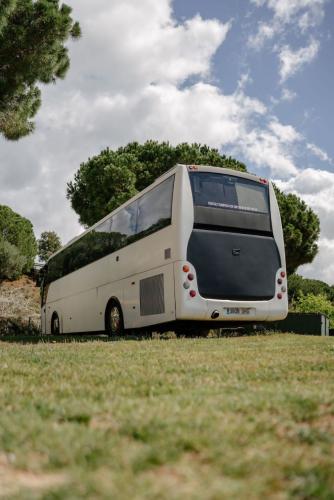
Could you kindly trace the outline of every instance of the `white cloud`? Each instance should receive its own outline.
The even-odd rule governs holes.
[[[248,45],[252,48],[256,50],[260,50],[264,45],[267,41],[273,39],[280,29],[279,25],[275,23],[268,23],[260,22],[256,34],[250,36],[248,40]]]
[[[95,88],[98,77],[103,89],[109,91],[122,89],[122,93],[131,92],[152,83],[179,83],[193,75],[206,76],[210,70],[211,58],[225,38],[231,26],[230,22],[223,23],[217,20],[204,20],[198,15],[179,24],[173,19],[170,1],[143,0],[140,4],[132,0],[115,1],[100,1],[92,14],[91,0],[72,0],[73,5],[81,16],[81,23],[85,35],[75,47],[81,54],[85,53],[85,57],[78,60],[75,70],[79,69],[81,75],[85,77],[86,85],[91,79]]]
[[[313,263],[301,267],[297,271],[306,276],[320,279],[334,285],[333,261],[334,239],[334,206],[332,202],[334,198],[334,173],[327,171],[307,168],[296,175],[288,181],[276,180],[277,185],[286,192],[290,192],[296,194],[304,200],[318,215],[320,219],[321,231],[319,243],[319,252]]]
[[[334,285],[334,261],[333,257],[334,253],[334,241],[323,238],[319,239],[319,251],[313,262],[310,264],[306,264],[298,268],[298,273],[302,275],[307,278],[318,279],[323,281],[331,285]]]
[[[257,39],[257,48],[261,47],[267,39],[271,39],[275,35],[279,33],[284,29],[284,25],[293,24],[297,23],[300,29],[304,32],[311,28],[320,24],[324,17],[324,8],[328,0],[252,0],[250,1],[258,7],[266,6],[273,14],[272,18],[268,23],[258,22],[258,32],[250,38]]]
[[[324,6],[327,0],[266,0],[266,3],[269,9],[273,11],[275,17],[286,24],[295,20],[295,16],[300,15],[304,16],[307,15],[308,19],[308,24],[311,25],[318,24],[322,20],[324,13]],[[307,24],[304,19],[304,24]]]
[[[293,91],[287,88],[283,88],[282,91],[281,96],[281,100],[284,101],[291,101],[297,97],[297,94]]]
[[[317,54],[319,50],[320,44],[318,40],[312,39],[309,45],[301,48],[295,51],[291,50],[289,46],[285,45],[279,50],[280,70],[279,70],[281,82],[285,81],[299,71],[304,65],[309,63],[313,61]]]
[[[279,139],[285,143],[289,143],[301,140],[301,135],[290,125],[284,125],[278,122],[277,118],[276,120],[272,120],[269,124],[269,127]]]
[[[325,162],[327,162],[333,165],[334,163],[333,159],[329,157],[329,155],[319,147],[312,143],[307,143],[306,147],[309,150],[317,157],[321,160]]]

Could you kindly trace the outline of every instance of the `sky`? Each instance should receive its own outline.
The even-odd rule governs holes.
[[[32,221],[37,238],[43,230],[55,230],[64,243],[82,231],[77,216],[66,197],[66,183],[72,179],[80,164],[107,147],[116,148],[135,140],[141,142],[151,139],[170,141],[173,145],[182,142],[198,142],[209,145],[244,162],[250,172],[272,179],[284,192],[297,194],[320,216],[321,228],[318,254],[312,263],[300,267],[297,273],[334,284],[334,98],[334,0],[140,0],[66,0],[73,9],[73,18],[81,23],[83,35],[80,40],[68,43],[71,60],[71,67],[64,81],[42,87],[43,104],[36,118],[36,132],[16,143],[0,139],[0,203],[7,205]]]

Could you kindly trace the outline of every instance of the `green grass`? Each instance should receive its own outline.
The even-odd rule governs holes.
[[[154,340],[108,342],[103,339],[75,338],[68,342],[34,341],[25,343],[12,339],[0,342],[0,497],[15,498],[76,499],[80,498],[147,499],[181,499],[263,498],[334,499],[334,338],[287,335],[271,335],[245,338]]]

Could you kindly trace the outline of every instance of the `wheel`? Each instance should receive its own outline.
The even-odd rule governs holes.
[[[123,316],[122,312],[121,307],[116,301],[112,301],[109,305],[107,309],[106,320],[106,328],[108,336],[119,336],[123,334],[124,329]]]
[[[54,335],[59,335],[60,333],[60,324],[58,315],[55,311],[55,313],[53,313],[51,321],[51,334]]]

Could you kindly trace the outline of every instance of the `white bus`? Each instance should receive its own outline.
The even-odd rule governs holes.
[[[46,265],[41,290],[42,301],[41,312],[42,329],[43,333],[106,332],[111,335],[120,335],[123,331],[141,328],[192,332],[194,328],[199,331],[238,324],[266,322],[284,319],[288,308],[284,245],[280,214],[272,184],[254,175],[224,168],[192,165],[177,165],[148,187],[69,243],[51,257]]]

